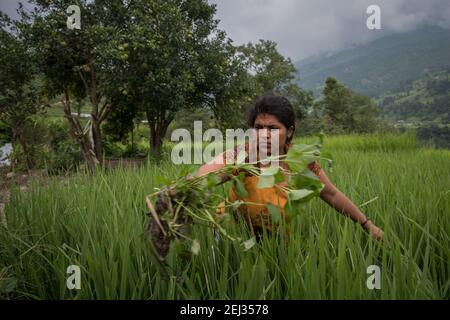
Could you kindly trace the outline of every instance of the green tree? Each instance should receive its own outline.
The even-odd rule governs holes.
[[[121,86],[114,90],[127,97],[137,109],[137,113],[144,113],[147,119],[150,131],[150,150],[155,155],[159,155],[162,147],[162,140],[166,133],[168,127],[179,110],[194,109],[208,106],[211,98],[211,83],[215,81],[207,66],[214,66],[216,62],[220,63],[217,53],[225,40],[224,33],[216,29],[218,21],[214,19],[215,7],[202,0],[156,0],[154,1],[133,1],[129,7],[127,13],[128,17],[120,33],[119,39],[111,43],[112,46],[119,46],[121,52],[110,51],[115,55],[114,61],[122,54],[124,58],[122,63],[115,64],[111,69],[120,80]]]
[[[325,82],[325,86],[323,90],[323,99],[317,104],[321,107],[325,123],[325,130],[328,132],[340,133],[347,132],[371,132],[376,128],[377,122],[376,118],[378,110],[369,97],[356,93],[347,88],[332,77],[328,77]]]
[[[246,108],[253,100],[255,93],[252,84],[252,75],[248,73],[246,66],[244,57],[232,43],[230,38],[224,44],[220,38],[211,46],[208,56],[203,61],[203,67],[209,81],[206,82],[208,94],[207,105],[214,116],[215,122],[215,126],[222,130],[230,128],[243,126],[245,122],[243,116]],[[223,32],[220,37],[224,38],[225,34]]]
[[[290,59],[283,57],[277,50],[275,41],[261,40],[257,44],[250,43],[238,47],[238,49],[243,55],[246,61],[246,67],[250,74],[254,75],[254,80],[257,85],[256,91],[258,92],[280,91],[286,89],[286,86],[291,83],[295,76],[296,70]]]
[[[20,9],[21,19],[16,24],[20,32],[25,36],[28,43],[35,52],[39,60],[40,71],[47,77],[50,95],[55,97],[60,95],[65,115],[69,123],[70,134],[81,146],[88,167],[92,172],[102,157],[101,136],[101,125],[112,109],[112,98],[109,94],[108,88],[117,81],[109,71],[112,63],[110,59],[111,44],[114,40],[128,6],[128,2],[120,1],[56,0],[50,1],[34,0],[35,9],[30,12]],[[87,124],[83,126],[79,118],[72,114],[72,100],[80,101],[86,97],[89,102],[91,119]],[[78,5],[81,10],[81,29],[68,29],[67,24],[67,8],[71,5]]]
[[[295,80],[297,72],[290,58],[284,57],[278,52],[275,41],[261,40],[255,44],[251,43],[238,47],[238,51],[242,54],[242,59],[249,75],[248,84],[249,89],[246,91],[251,92],[249,101],[253,101],[259,96],[264,93],[271,92],[280,94],[287,97],[293,105],[299,117],[304,117],[312,105],[314,99],[312,93],[303,91],[298,85]]]
[[[33,167],[33,161],[27,141],[24,135],[24,130],[26,125],[32,116],[44,110],[45,104],[45,98],[44,83],[42,77],[37,72],[35,57],[28,47],[25,40],[15,27],[7,15],[0,11],[0,122],[12,129],[12,144],[20,144],[24,153],[27,165],[29,169]]]

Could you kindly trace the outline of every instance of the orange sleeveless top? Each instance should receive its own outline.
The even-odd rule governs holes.
[[[272,204],[278,207],[283,220],[285,221],[285,230],[288,237],[289,233],[289,220],[285,213],[285,207],[288,201],[287,193],[283,190],[287,186],[287,182],[282,182],[269,188],[258,188],[259,177],[251,174],[246,174],[244,178],[244,186],[249,196],[243,198],[238,196],[234,188],[230,188],[228,195],[228,201],[233,202],[239,200],[245,202],[237,208],[239,209],[233,211],[234,218],[238,214],[242,216],[247,223],[251,225],[255,233],[261,235],[263,228],[270,232],[278,232],[278,226],[272,223],[270,213],[266,204]],[[307,166],[319,177],[321,168],[318,162],[314,161]],[[220,216],[225,213],[225,202],[221,202],[217,208],[217,212]]]

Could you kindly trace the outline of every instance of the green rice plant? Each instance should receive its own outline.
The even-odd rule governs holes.
[[[248,250],[240,243],[217,237],[204,226],[193,226],[192,235],[200,244],[201,252],[184,260],[174,252],[169,253],[168,262],[174,270],[173,276],[164,277],[152,257],[150,244],[144,232],[147,219],[144,198],[148,193],[172,182],[196,167],[173,165],[168,160],[155,164],[150,162],[141,168],[100,172],[92,176],[80,174],[65,180],[53,176],[45,186],[37,180],[27,193],[14,189],[5,209],[7,225],[0,225],[0,297],[4,299],[450,299],[450,185],[450,151],[399,146],[398,137],[373,138],[380,147],[362,147],[359,136],[327,137],[323,146],[333,154],[333,172],[322,166],[333,183],[381,227],[390,246],[382,246],[351,220],[340,215],[320,199],[294,204],[290,210],[297,210],[291,224],[290,242],[285,246],[281,236],[265,236]],[[81,269],[81,290],[69,290],[66,285],[68,265],[78,265]],[[381,288],[372,290],[366,286],[368,277],[367,268],[371,265],[379,266],[381,273]],[[230,233],[249,239],[252,233],[244,223],[224,222]],[[224,198],[230,184],[218,187]],[[306,138],[295,142],[309,143]]]
[[[414,131],[407,131],[401,134],[388,133],[366,134],[358,134],[331,136],[326,138],[324,142],[324,148],[332,153],[336,150],[342,151],[347,150],[366,152],[367,151],[376,151],[388,153],[401,151],[414,150],[417,148],[416,136]],[[300,138],[306,143],[310,143],[315,139],[312,137]]]

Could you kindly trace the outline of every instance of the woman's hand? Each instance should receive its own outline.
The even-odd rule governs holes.
[[[383,238],[384,232],[374,224],[370,221],[364,227],[366,230],[374,239],[379,240],[383,240]]]
[[[339,212],[344,213],[349,216],[355,221],[361,221],[361,218],[365,219],[366,218],[363,214],[351,200],[346,197],[343,193],[334,186],[325,173],[321,168],[316,174],[325,186],[321,192],[320,197],[331,206]],[[369,220],[363,227],[373,238],[389,245],[387,241],[383,239],[384,232],[373,223]]]

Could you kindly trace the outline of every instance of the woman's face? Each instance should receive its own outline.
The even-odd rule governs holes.
[[[278,137],[279,150],[279,154],[283,154],[285,150],[285,145],[288,140],[288,136],[292,135],[293,128],[286,128],[274,115],[263,113],[257,116],[254,123],[254,129],[256,129],[257,141],[258,150],[263,149],[263,152],[267,152],[267,155],[271,155],[271,150],[272,144],[276,144],[276,138]]]

